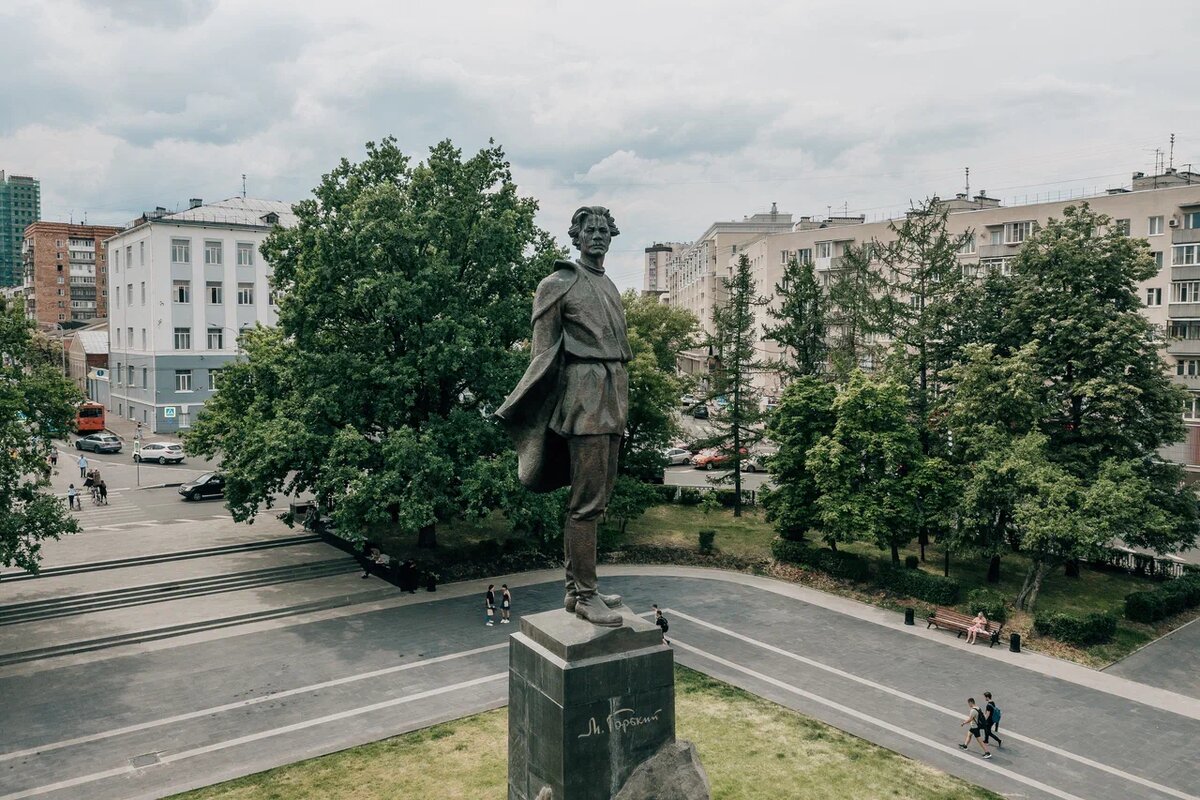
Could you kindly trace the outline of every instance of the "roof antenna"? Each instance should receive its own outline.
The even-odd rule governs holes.
[[[1171,132],[1170,137],[1169,160],[1169,168],[1173,169],[1173,154],[1175,139],[1175,134]]]
[[[242,198],[245,199],[246,197],[246,175],[244,172],[242,175]]]
[[[969,166],[964,168],[965,174],[965,182],[964,189],[965,195],[968,199],[970,196],[970,170]]]

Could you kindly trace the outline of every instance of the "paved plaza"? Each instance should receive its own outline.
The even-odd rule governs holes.
[[[158,528],[86,533],[48,547],[46,575],[35,579],[10,572],[0,579],[0,726],[7,732],[0,750],[0,800],[156,797],[352,746],[505,704],[508,627],[484,627],[480,596],[485,583],[444,586],[436,593],[403,594],[375,577],[365,581],[346,554],[267,518],[250,527],[211,520]],[[969,646],[942,632],[903,626],[897,614],[771,579],[688,568],[613,567],[605,581],[641,612],[655,602],[667,608],[677,661],[1011,797],[1102,800],[1136,798],[1195,800],[1200,794],[1200,766],[1192,755],[1200,727],[1200,699],[1031,653]],[[990,762],[958,749],[965,697],[991,690],[1004,710],[1004,746]],[[562,599],[555,572],[505,577],[514,590],[518,615],[554,608]]]

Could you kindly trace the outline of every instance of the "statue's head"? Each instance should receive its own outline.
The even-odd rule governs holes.
[[[568,233],[572,242],[582,254],[594,257],[603,256],[607,251],[613,237],[619,235],[619,231],[609,210],[601,206],[583,206],[574,212]]]

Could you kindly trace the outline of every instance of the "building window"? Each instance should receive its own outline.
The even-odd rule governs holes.
[[[986,258],[981,260],[980,264],[983,269],[983,274],[999,274],[1003,276],[1010,276],[1012,273],[1012,267],[1013,257],[1008,257]]]
[[[1004,229],[1000,227],[989,230],[990,240],[989,238],[990,245],[996,246],[997,245],[1002,245],[1004,241]]]
[[[1196,265],[1200,263],[1200,244],[1190,244],[1186,245],[1177,245],[1172,248],[1172,266]]]
[[[127,330],[126,342],[128,348],[132,349],[134,344],[133,327],[128,327]]]
[[[237,305],[254,305],[254,287],[252,283],[239,283],[237,293]]]
[[[172,263],[181,264],[190,264],[190,240],[184,239],[172,239],[171,246],[171,259]]]
[[[128,373],[127,378],[128,376],[128,386],[133,387],[135,386],[135,369],[133,365],[128,365],[127,369]]]
[[[1131,234],[1131,219],[1115,219],[1114,224],[1115,230],[1122,235],[1127,236]]]
[[[1146,307],[1158,307],[1162,305],[1162,288],[1146,288]]]
[[[115,379],[117,384],[120,385],[122,378],[122,362],[116,362],[116,368],[114,374]],[[118,333],[119,335],[119,328]]]
[[[204,247],[206,265],[222,265],[222,243],[218,241],[206,241]]]
[[[827,259],[832,257],[832,248],[833,244],[830,240],[825,242],[816,242],[816,257],[819,259]]]
[[[133,249],[131,244],[125,248],[125,262],[127,267],[131,268],[133,264],[133,260],[132,253]]]
[[[190,293],[190,280],[175,280],[173,283],[173,289],[172,293],[174,302],[181,304],[187,304],[191,302]]]
[[[1188,229],[1200,229],[1200,211],[1192,211],[1184,214],[1184,227]]]
[[[192,370],[175,370],[175,390],[178,392],[188,392],[192,391]]]
[[[1163,232],[1163,216],[1152,216],[1148,218],[1148,236],[1161,235]]]
[[[268,306],[276,306],[276,292],[272,290],[268,294]]]
[[[119,349],[121,346],[121,331],[120,327],[115,329],[116,339],[116,344]],[[60,304],[61,307],[61,301]]]
[[[1200,281],[1174,281],[1171,285],[1171,303],[1195,303],[1200,302]]]
[[[146,329],[142,327],[141,332],[141,349],[146,351],[147,347],[147,336]]]
[[[219,328],[209,328],[207,332],[207,339],[208,349],[213,350],[223,350],[223,329]]]
[[[211,305],[223,305],[223,282],[215,281],[206,282],[207,303]]]
[[[114,268],[114,272],[119,272],[121,259],[120,258],[121,253],[119,248],[114,250],[113,264]]]
[[[1034,222],[1030,221],[1007,223],[1004,228],[1005,244],[1017,244],[1023,242],[1032,235]]]
[[[784,265],[788,264],[789,258],[789,251],[783,249],[780,253],[780,263]]]
[[[974,234],[968,234],[961,242],[957,252],[962,255],[972,255],[976,253],[976,242]]]
[[[148,370],[146,367],[142,367],[142,384],[143,388],[148,388]]]
[[[807,264],[811,265],[813,261],[813,252],[811,248],[804,248],[796,250],[796,259],[799,264]]]
[[[222,378],[221,374],[223,370],[219,369],[209,369],[209,388],[213,391],[218,391]]]
[[[191,329],[186,327],[178,327],[174,329],[174,350],[191,350]]]
[[[1164,265],[1164,255],[1162,251],[1155,251],[1151,253],[1153,258],[1157,269],[1161,270]]]
[[[254,245],[247,243],[237,243],[237,266],[253,266],[254,262]]]
[[[146,302],[146,285],[144,281],[140,283],[140,291],[141,305],[144,306]]]
[[[1200,374],[1200,360],[1190,359],[1177,361],[1176,366],[1176,374],[1179,376],[1186,376],[1193,377]]]
[[[145,240],[139,242],[139,265],[144,265],[145,261]]]

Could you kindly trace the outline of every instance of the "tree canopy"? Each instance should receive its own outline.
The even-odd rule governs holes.
[[[262,245],[263,255],[272,266],[279,311],[278,328],[252,330],[241,337],[246,358],[228,368],[220,391],[208,404],[186,439],[190,451],[210,456],[220,452],[227,477],[227,501],[236,519],[247,520],[277,492],[310,491],[331,509],[335,524],[350,532],[388,522],[430,538],[434,525],[463,511],[463,484],[481,464],[509,448],[503,433],[486,416],[518,381],[529,355],[518,345],[528,339],[533,291],[561,254],[549,235],[534,225],[535,200],[519,196],[501,148],[491,146],[466,159],[448,140],[433,147],[423,162],[415,163],[389,139],[367,145],[367,158],[356,164],[343,159],[315,188],[313,198],[296,204],[297,226],[276,229]]]
[[[78,523],[68,512],[62,500],[47,491],[49,466],[47,460],[53,446],[52,438],[66,433],[73,423],[75,405],[82,397],[75,385],[63,376],[59,359],[51,356],[52,350],[37,341],[34,324],[24,316],[23,309],[0,298],[0,566],[16,566],[31,572],[38,572],[41,542],[79,531]]]

